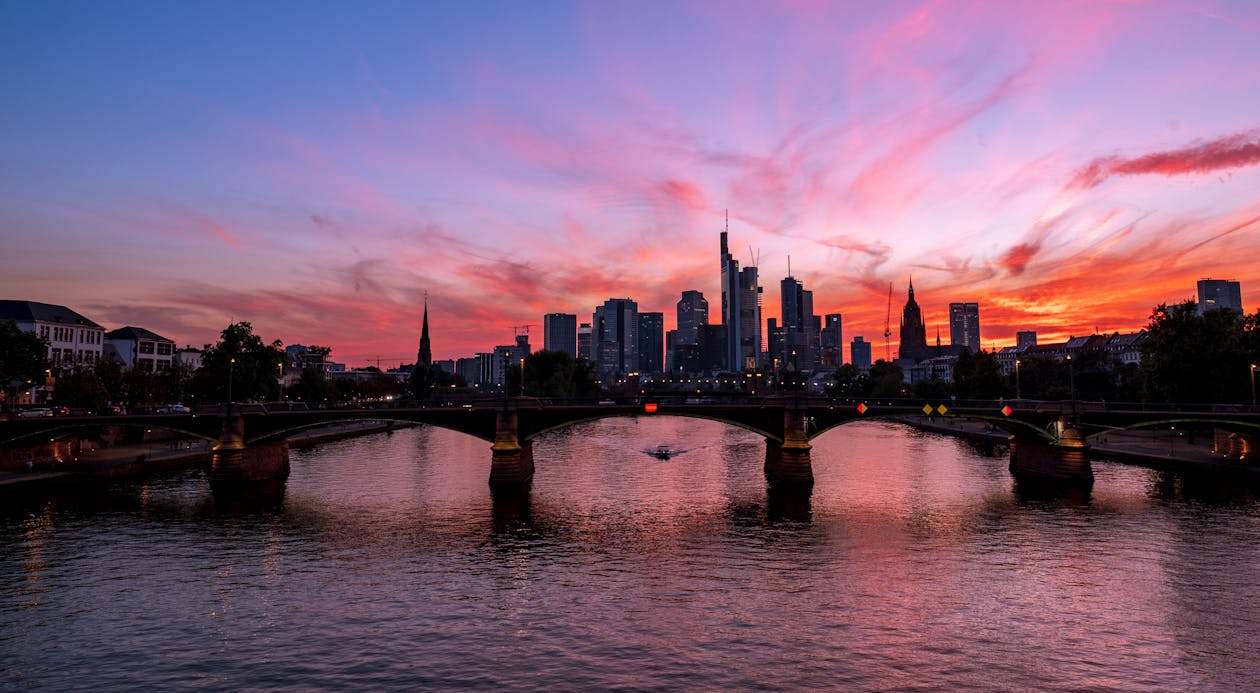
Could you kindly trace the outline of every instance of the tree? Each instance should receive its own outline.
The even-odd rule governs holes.
[[[838,366],[833,377],[834,384],[827,388],[827,394],[834,397],[851,397],[860,398],[869,395],[871,387],[868,374],[851,363],[846,363]]]
[[[297,382],[288,389],[288,396],[293,399],[310,403],[323,402],[336,397],[335,389],[325,376],[322,369],[316,365],[309,365],[304,367]]]
[[[562,398],[583,398],[596,397],[601,393],[592,364],[588,361],[575,359],[566,352],[558,351],[540,350],[529,355],[524,362],[525,394],[532,396]],[[509,366],[507,378],[508,393],[520,392],[520,365]]]
[[[63,375],[57,379],[53,395],[53,401],[57,404],[62,406],[97,410],[104,406],[109,400],[109,394],[102,385],[94,370],[80,369]]]
[[[440,390],[450,390],[452,385],[459,385],[461,381],[456,375],[448,372],[436,366],[427,366],[417,363],[413,369],[409,383],[409,389],[414,397],[422,400],[431,398]]]
[[[871,385],[870,395],[876,397],[900,397],[905,395],[908,391],[905,385],[903,372],[900,366],[895,363],[880,359],[873,364],[869,374]]]
[[[47,340],[38,336],[33,332],[27,332],[18,327],[15,321],[0,321],[0,395],[4,395],[6,404],[11,403],[18,390],[26,387],[28,383],[43,379],[51,365],[47,358],[49,345]]]
[[[203,402],[228,401],[230,396],[231,401],[255,401],[278,398],[280,369],[286,358],[279,339],[267,344],[253,332],[251,323],[243,321],[231,324],[221,332],[220,341],[203,352],[203,367],[191,385]]]
[[[1002,395],[1006,387],[1004,378],[1001,374],[1001,370],[993,353],[982,350],[974,354],[969,351],[962,351],[953,368],[954,385],[953,392],[960,399],[994,399]]]
[[[1245,316],[1231,309],[1217,309],[1198,314],[1195,301],[1172,305],[1160,304],[1152,311],[1146,339],[1142,343],[1142,359],[1139,370],[1143,394],[1147,400],[1174,402],[1249,402],[1249,367],[1257,356],[1254,345],[1258,337],[1255,333],[1260,314]]]

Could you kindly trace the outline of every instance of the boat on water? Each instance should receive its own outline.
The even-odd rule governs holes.
[[[664,460],[670,459],[675,453],[668,445],[659,445],[651,454],[656,458]]]

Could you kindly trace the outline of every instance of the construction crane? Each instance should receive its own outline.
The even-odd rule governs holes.
[[[890,281],[888,296],[884,334],[885,342],[885,352],[886,356],[885,361],[891,362],[890,349],[890,343],[891,331],[890,327],[891,309],[891,305],[893,286]]]

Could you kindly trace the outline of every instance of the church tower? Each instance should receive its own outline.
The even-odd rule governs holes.
[[[911,277],[908,293],[908,299],[903,310],[900,332],[898,359],[916,362],[923,360],[927,355],[926,330],[921,311],[915,299],[912,279]]]
[[[427,291],[424,306],[422,327],[422,331],[420,339],[417,360],[417,367],[428,367],[432,365],[432,357],[430,343],[427,304]]]

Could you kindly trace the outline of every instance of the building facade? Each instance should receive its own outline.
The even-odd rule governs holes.
[[[1235,310],[1241,313],[1245,312],[1242,303],[1240,282],[1231,280],[1202,279],[1197,282],[1197,310],[1200,315],[1209,310],[1220,308],[1227,308]]]
[[[592,356],[597,376],[606,386],[625,378],[629,373],[638,371],[638,317],[637,303],[629,298],[610,298],[601,306],[596,309],[593,316],[591,339]]]
[[[577,318],[576,314],[554,313],[544,314],[544,349],[551,351],[562,351],[575,358],[578,354],[577,345]]]
[[[950,326],[950,338],[952,346],[964,348],[973,353],[979,352],[981,345],[979,307],[977,302],[957,302],[949,304]]]
[[[126,368],[149,372],[164,372],[170,369],[175,361],[175,346],[173,341],[144,328],[129,326],[106,333],[103,348],[103,357],[115,360]]]
[[[638,372],[643,373],[658,373],[664,370],[663,358],[664,348],[664,331],[663,312],[644,312],[638,314]]]
[[[872,365],[871,354],[871,343],[865,341],[862,336],[855,336],[850,346],[850,362],[859,369],[865,371],[869,371]]]
[[[927,357],[926,329],[921,310],[915,299],[913,284],[911,279],[908,290],[908,298],[903,310],[900,326],[898,360],[905,363],[913,364]]]
[[[20,329],[36,334],[50,342],[47,357],[56,372],[93,367],[101,360],[104,348],[105,330],[101,325],[64,306],[28,301],[0,300],[0,320],[13,320]]]

